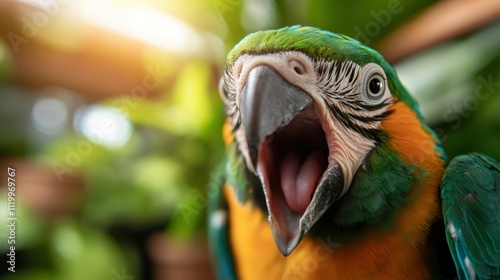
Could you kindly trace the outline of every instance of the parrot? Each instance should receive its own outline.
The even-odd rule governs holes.
[[[448,159],[437,136],[425,122],[416,102],[400,81],[393,67],[375,50],[350,37],[313,27],[296,25],[273,30],[257,31],[246,36],[229,53],[218,85],[226,116],[222,134],[227,155],[213,176],[208,212],[208,235],[216,276],[222,279],[500,279],[500,166],[494,159],[478,153],[472,153]]]

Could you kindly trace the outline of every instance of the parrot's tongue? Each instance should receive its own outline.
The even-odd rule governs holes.
[[[288,205],[293,212],[303,214],[310,203],[312,196],[321,177],[326,168],[323,155],[319,151],[315,150],[307,155],[302,155],[295,152],[287,152],[283,157],[280,168],[281,189]]]
[[[309,107],[300,112],[291,122],[266,138],[261,147],[259,159],[259,167],[265,183],[270,201],[269,202],[272,214],[279,219],[284,215],[292,215],[300,218],[310,204],[314,192],[328,165],[328,146],[326,142],[326,137],[313,109]]]

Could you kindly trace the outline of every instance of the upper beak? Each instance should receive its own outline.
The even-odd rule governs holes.
[[[253,170],[256,171],[258,154],[261,145],[265,138],[273,133],[279,128],[287,124],[303,109],[308,105],[312,103],[311,97],[305,92],[299,88],[289,83],[271,67],[266,65],[259,65],[250,71],[244,88],[241,95],[240,104],[241,117],[244,128]]]
[[[269,215],[269,220],[276,244],[283,255],[287,256],[295,249],[303,236],[341,194],[343,187],[343,176],[338,164],[328,162],[329,148],[311,96],[300,88],[291,84],[271,67],[266,65],[258,65],[250,71],[240,97],[240,109],[241,123],[244,129],[252,171],[258,175],[262,183]]]

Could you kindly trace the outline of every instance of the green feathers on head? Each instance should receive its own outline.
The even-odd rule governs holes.
[[[283,51],[299,51],[311,57],[321,57],[328,61],[335,60],[351,60],[359,65],[363,65],[369,62],[375,62],[380,63],[383,59],[380,54],[372,49],[349,37],[318,29],[313,27],[294,26],[273,30],[261,31],[249,35],[237,44],[230,53],[228,57],[228,64],[230,65],[241,55],[246,53],[253,54],[261,54],[278,52]]]
[[[400,82],[394,70],[377,51],[364,45],[358,41],[349,37],[331,32],[312,27],[295,25],[274,30],[269,30],[256,32],[249,35],[239,42],[230,52],[227,59],[227,67],[231,67],[239,56],[246,54],[265,54],[292,51],[296,51],[301,52],[312,58],[328,61],[336,60],[343,61],[352,61],[361,66],[371,62],[378,64],[383,68],[388,78],[388,83],[393,95],[413,109],[420,115],[417,104]]]

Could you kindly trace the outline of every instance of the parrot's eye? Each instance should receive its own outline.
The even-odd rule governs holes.
[[[364,77],[365,77],[363,81],[361,94],[364,100],[370,103],[378,103],[383,101],[383,97],[386,91],[386,81],[383,70],[377,65],[373,63],[371,63],[364,66]]]
[[[383,96],[384,90],[383,78],[378,75],[373,75],[370,79],[368,83],[368,86],[367,93],[370,98],[375,100],[379,99]]]

